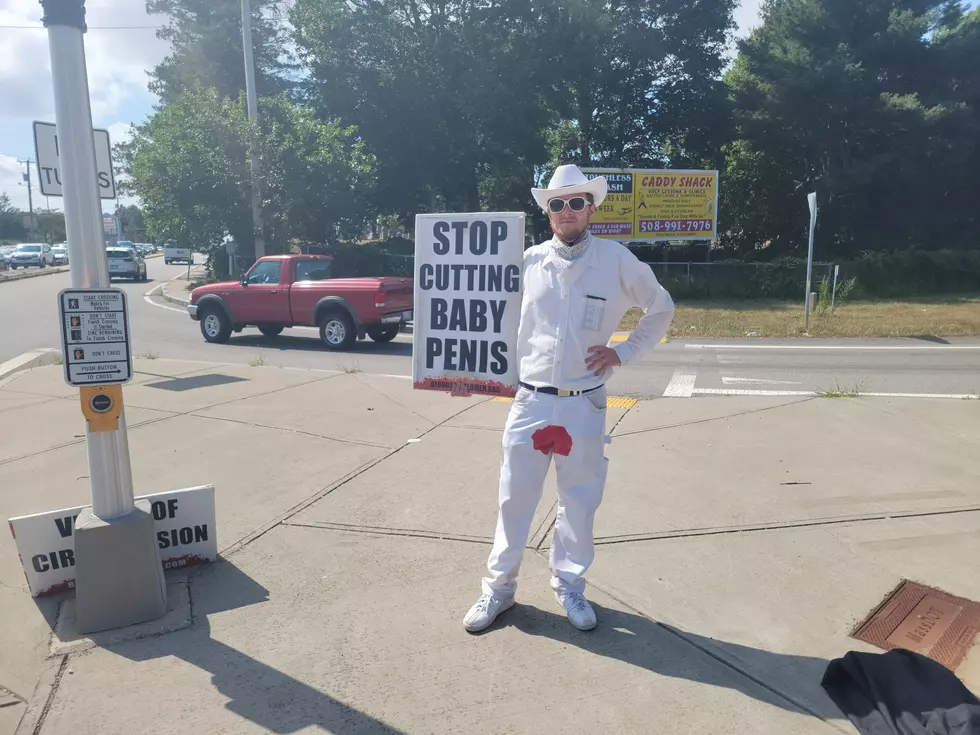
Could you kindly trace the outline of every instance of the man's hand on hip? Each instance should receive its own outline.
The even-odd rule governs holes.
[[[613,368],[621,365],[620,358],[614,349],[606,346],[592,346],[586,351],[590,354],[586,359],[586,367],[598,376]]]

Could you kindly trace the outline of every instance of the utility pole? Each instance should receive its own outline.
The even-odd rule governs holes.
[[[807,268],[806,273],[805,302],[804,331],[808,332],[809,326],[811,281],[814,245],[814,236],[818,210],[816,191],[807,195],[807,199],[810,215]]]
[[[135,505],[126,422],[121,385],[100,383],[79,388],[84,417],[92,501],[75,520],[73,533],[75,563],[76,629],[86,634],[161,617],[166,611],[166,587],[148,504]],[[102,297],[110,290],[107,257],[103,243],[102,217],[83,35],[85,28],[85,0],[40,0],[44,13],[42,20],[48,35],[72,289],[85,298],[87,290]],[[96,399],[92,389],[101,391]]]
[[[30,168],[31,159],[27,159],[19,162],[26,165],[26,173],[22,176],[27,185],[29,205],[29,213],[30,229],[29,236],[32,241],[36,238],[34,237],[35,230],[32,197],[32,192]]]
[[[254,133],[250,141],[250,164],[252,184],[252,203],[253,231],[255,247],[255,255],[257,259],[265,255],[264,227],[262,217],[261,194],[261,173],[258,155],[256,135],[258,131],[257,104],[251,31],[250,0],[241,0],[242,26],[248,118],[252,125]]]

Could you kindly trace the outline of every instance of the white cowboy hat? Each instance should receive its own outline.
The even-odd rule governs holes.
[[[531,192],[538,204],[544,211],[548,212],[548,201],[558,196],[576,193],[591,194],[597,207],[602,203],[607,193],[607,182],[605,178],[600,176],[589,180],[575,164],[566,164],[558,167],[552,177],[546,189],[532,188]]]

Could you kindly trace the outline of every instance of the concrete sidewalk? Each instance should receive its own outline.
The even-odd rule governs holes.
[[[190,294],[194,287],[193,284],[207,277],[206,265],[201,264],[191,266],[189,280],[186,273],[164,282],[161,286],[161,298],[178,306],[188,306],[190,299]]]
[[[847,636],[902,579],[911,579],[980,600],[980,411],[975,401],[713,397],[683,400],[614,401],[609,411],[611,473],[596,526],[598,548],[588,593],[598,608],[599,628],[584,634],[569,626],[548,587],[547,559],[556,494],[550,477],[524,562],[518,605],[481,636],[466,635],[460,619],[477,597],[494,526],[499,443],[508,403],[413,391],[409,380],[371,375],[158,360],[136,360],[137,378],[124,389],[136,494],[214,483],[221,562],[192,572],[168,573],[173,610],[163,628],[107,634],[66,648],[51,631],[65,598],[31,600],[10,536],[0,533],[0,733],[137,733],[166,728],[170,733],[520,733],[557,732],[812,733],[854,732],[819,686],[827,662],[849,650],[878,650]],[[0,382],[0,512],[3,518],[88,503],[88,471],[78,399],[56,366],[33,368]],[[980,692],[977,648],[956,672]]]

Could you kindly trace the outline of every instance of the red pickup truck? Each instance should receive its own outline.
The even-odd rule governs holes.
[[[320,338],[328,350],[343,350],[351,348],[356,340],[367,335],[377,342],[388,342],[396,336],[402,323],[412,320],[414,292],[412,279],[395,277],[363,278],[331,278],[332,257],[305,254],[261,257],[238,282],[221,282],[198,287],[191,292],[188,311],[192,320],[199,321],[205,341],[221,343],[228,340],[232,332],[240,332],[245,326],[256,326],[266,337],[274,337],[287,327],[304,325],[319,327]]]

